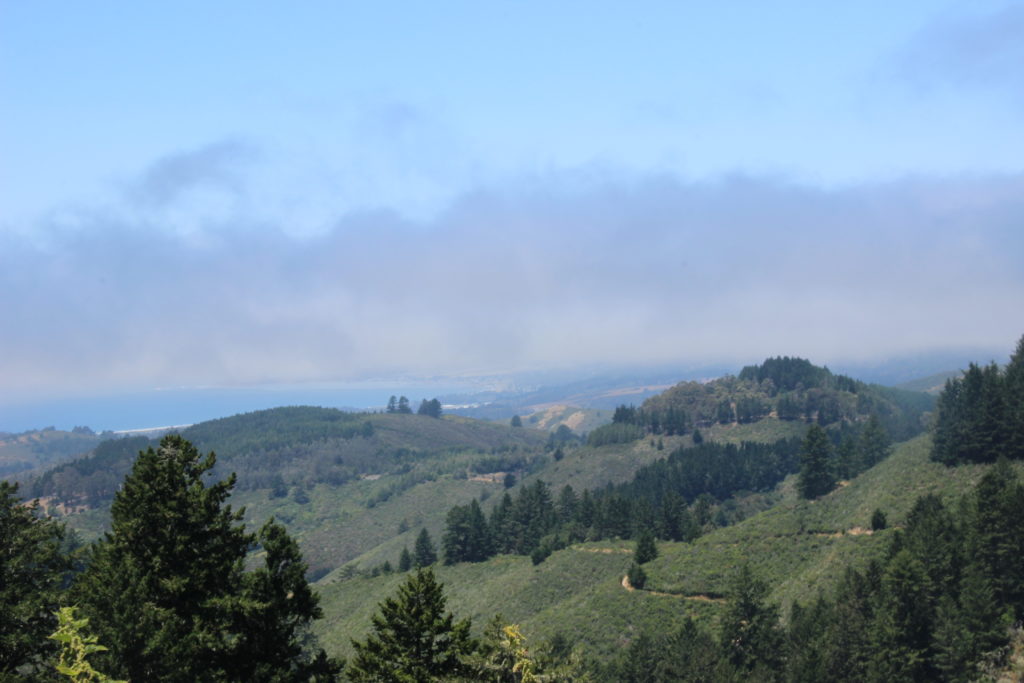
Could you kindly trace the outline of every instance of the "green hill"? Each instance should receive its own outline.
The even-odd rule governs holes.
[[[478,629],[496,612],[521,625],[530,639],[548,639],[559,633],[578,641],[599,658],[614,653],[644,630],[671,631],[688,615],[707,625],[716,622],[729,579],[743,561],[750,563],[756,575],[769,584],[771,600],[786,607],[794,601],[807,602],[835,585],[847,566],[861,567],[884,553],[895,527],[901,526],[918,496],[933,492],[952,504],[975,485],[988,466],[974,465],[950,469],[929,460],[930,437],[922,436],[899,445],[892,456],[816,502],[798,499],[793,476],[779,486],[780,503],[735,525],[718,529],[690,543],[659,542],[659,557],[645,566],[649,578],[645,590],[627,590],[621,583],[631,561],[633,542],[617,541],[578,544],[555,552],[537,567],[527,557],[503,555],[482,563],[437,567],[438,579],[445,583],[451,609],[460,616],[472,616]],[[349,653],[349,637],[363,637],[378,602],[388,596],[403,579],[397,575],[343,577],[336,572],[318,582],[326,618],[315,627],[325,646],[337,655]],[[872,534],[869,521],[875,508],[886,512],[890,528]]]

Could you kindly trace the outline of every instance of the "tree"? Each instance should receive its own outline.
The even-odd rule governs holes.
[[[523,427],[522,421],[519,415],[515,415],[511,418],[510,423],[510,427]]]
[[[53,520],[39,516],[37,502],[23,506],[17,495],[18,485],[0,481],[0,678],[23,667],[40,668],[55,646],[46,637],[55,630],[57,622],[54,617],[62,581],[70,567],[69,557],[61,550],[65,539],[64,527]]]
[[[803,442],[800,454],[801,466],[798,483],[798,489],[802,497],[809,499],[814,499],[831,491],[835,485],[835,480],[830,467],[830,455],[831,447],[827,434],[819,425],[811,425]]]
[[[656,558],[658,554],[654,536],[648,529],[641,532],[638,538],[634,557],[636,563],[642,565]]]
[[[438,399],[435,398],[430,400],[423,399],[418,409],[417,414],[435,418],[440,418],[442,414],[442,405]]]
[[[627,581],[630,587],[638,590],[642,590],[645,587],[647,578],[646,574],[642,567],[637,563],[633,561],[627,574]]]
[[[323,617],[318,598],[305,579],[307,568],[297,544],[282,526],[271,519],[260,530],[257,537],[264,553],[264,566],[244,575],[243,594],[246,598],[245,631],[244,641],[246,645],[235,669],[240,680],[255,681],[290,681],[333,680],[341,670],[341,663],[329,660],[323,650],[315,653],[306,652],[304,645],[310,621]]]
[[[490,556],[490,534],[486,520],[477,502],[474,498],[467,506],[455,506],[449,511],[446,521],[446,530],[442,539],[442,544],[445,564],[449,565],[461,562],[482,562]]]
[[[398,571],[403,573],[409,571],[412,567],[413,563],[412,556],[407,547],[402,550],[398,564]]]
[[[414,563],[417,568],[427,567],[437,562],[437,555],[435,547],[427,530],[423,528],[417,538],[414,547]]]
[[[860,469],[865,470],[887,458],[891,452],[891,439],[876,414],[873,413],[861,433],[858,445],[860,465]]]
[[[397,412],[403,414],[411,414],[412,410],[409,404],[408,398],[402,395],[398,400],[397,408]]]
[[[744,564],[732,579],[729,594],[729,601],[722,618],[720,640],[724,656],[739,669],[750,672],[759,665],[774,669],[780,665],[780,654],[782,643],[782,635],[779,629],[777,608],[766,604],[767,586],[754,577],[748,565]]]
[[[878,531],[886,529],[887,525],[887,517],[881,509],[876,508],[872,515],[870,524],[872,531]]]
[[[261,534],[266,550],[265,568],[247,576],[242,569],[246,554],[256,539],[241,523],[242,513],[225,504],[234,484],[234,477],[207,485],[206,476],[217,461],[213,452],[201,458],[195,447],[177,434],[163,437],[159,446],[140,453],[111,507],[111,530],[92,550],[89,566],[73,585],[73,595],[108,652],[96,655],[103,670],[131,680],[189,681],[204,680],[310,680],[302,675],[307,663],[317,659],[326,667],[326,656],[296,647],[298,632],[320,614],[305,582],[297,549],[281,527],[271,524]],[[268,638],[281,638],[271,653],[261,651]]]
[[[354,682],[393,681],[422,683],[469,674],[465,660],[476,647],[470,636],[470,623],[469,619],[454,623],[454,616],[447,611],[442,585],[437,582],[431,568],[419,568],[398,590],[397,596],[385,599],[373,619],[372,631],[364,642],[352,641],[356,653],[346,674]]]
[[[386,413],[397,413],[397,400],[396,396],[392,395],[389,399],[387,404]]]

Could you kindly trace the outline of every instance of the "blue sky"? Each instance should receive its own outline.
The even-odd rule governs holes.
[[[490,372],[592,363],[638,363],[696,359],[752,361],[777,352],[818,359],[869,358],[946,347],[1010,348],[1021,333],[1024,238],[1024,7],[1019,3],[601,2],[261,3],[2,2],[0,9],[0,390],[10,395],[60,395],[97,389],[348,379],[373,375]]]

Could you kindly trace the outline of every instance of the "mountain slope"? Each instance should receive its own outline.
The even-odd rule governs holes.
[[[437,567],[438,579],[445,583],[451,607],[459,616],[474,616],[477,629],[496,612],[522,625],[529,638],[540,641],[560,633],[577,638],[599,657],[615,652],[644,629],[668,632],[689,615],[706,624],[716,621],[729,578],[745,560],[771,588],[770,599],[785,606],[795,601],[806,602],[833,586],[847,566],[861,567],[884,553],[895,527],[902,524],[918,496],[933,492],[952,503],[974,486],[988,466],[980,465],[950,469],[929,460],[930,438],[925,435],[899,445],[892,456],[818,501],[802,501],[796,497],[793,477],[780,486],[781,503],[736,525],[715,530],[690,543],[659,542],[659,557],[645,566],[648,576],[646,591],[628,591],[621,582],[631,561],[633,543],[622,541],[579,544],[556,552],[537,567],[526,557],[501,555],[483,563]],[[340,655],[348,652],[348,637],[362,637],[378,602],[388,596],[402,579],[396,575],[342,579],[337,573],[318,582],[326,617],[316,628],[328,650]],[[873,534],[865,532],[876,507],[886,512],[891,528]]]

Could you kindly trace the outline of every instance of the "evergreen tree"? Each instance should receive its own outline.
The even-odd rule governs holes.
[[[417,538],[414,547],[414,556],[413,556],[415,567],[420,568],[428,567],[437,562],[437,556],[436,549],[430,536],[426,528],[423,528]]]
[[[419,568],[398,590],[397,596],[385,599],[379,606],[378,614],[374,615],[372,631],[364,642],[352,641],[356,652],[346,673],[353,682],[396,681],[424,683],[470,674],[465,660],[474,650],[475,644],[470,637],[470,622],[466,619],[455,624],[453,615],[447,612],[443,588],[436,580],[431,568]]]
[[[991,584],[1000,603],[1012,607],[1017,618],[1024,617],[1024,556],[1024,488],[1007,460],[1001,458],[982,478],[975,490],[970,526],[969,553]]]
[[[1006,423],[1006,432],[1005,457],[1012,459],[1024,459],[1024,336],[1022,336],[1006,368],[1004,376]]]
[[[877,531],[884,530],[887,526],[887,517],[881,509],[876,509],[872,514],[870,525],[872,531]]]
[[[396,412],[402,414],[411,414],[412,412],[408,398],[402,395],[398,400]]]
[[[909,681],[928,680],[927,654],[931,639],[926,577],[923,566],[907,549],[899,551],[889,562],[883,575],[872,632],[872,656],[868,667],[870,679],[880,681]]]
[[[413,563],[412,556],[407,547],[405,547],[400,555],[400,558],[398,564],[398,571],[403,573],[409,571],[412,567]]]
[[[322,617],[319,600],[305,578],[307,568],[297,544],[282,526],[271,519],[258,532],[257,540],[264,553],[263,566],[244,575],[243,594],[246,602],[242,643],[232,676],[245,681],[333,681],[341,671],[342,664],[328,659],[323,650],[308,652],[306,643],[310,621]]]
[[[442,545],[445,565],[449,565],[461,562],[480,562],[486,560],[491,554],[490,534],[487,523],[476,499],[466,506],[456,506],[449,511],[446,522],[446,529],[442,539]]]
[[[858,446],[860,466],[860,470],[869,469],[889,456],[891,452],[891,440],[876,414],[872,414],[862,431],[859,440]]]
[[[830,462],[830,456],[831,446],[826,432],[819,425],[811,425],[803,442],[800,454],[801,466],[798,483],[798,489],[802,498],[813,499],[819,497],[831,491],[835,485],[835,481],[831,471]]]
[[[440,418],[442,414],[442,405],[438,399],[435,398],[430,400],[423,399],[418,409],[417,414],[435,418]]]
[[[728,603],[722,618],[720,628],[720,641],[724,657],[740,670],[750,672],[757,667],[778,668],[781,664],[782,636],[778,623],[778,612],[776,607],[766,604],[767,586],[752,575],[749,565],[744,564],[731,580]]]
[[[645,587],[647,578],[646,574],[642,567],[637,563],[633,561],[627,574],[627,583],[633,588],[637,590],[641,590]]]
[[[851,479],[863,469],[860,465],[856,443],[850,435],[846,434],[842,438],[836,450],[836,457],[835,478],[842,480]]]
[[[18,485],[0,481],[0,680],[24,666],[37,671],[56,646],[46,638],[58,625],[54,615],[57,607],[62,580],[71,568],[69,558],[61,549],[66,537],[63,526],[53,520],[39,516],[38,502],[23,506],[17,495]]]
[[[634,557],[636,563],[642,565],[654,559],[658,556],[658,552],[653,534],[648,530],[644,530],[639,536],[637,542]]]
[[[386,411],[388,413],[396,413],[398,410],[397,397],[393,395],[388,400]]]
[[[100,657],[101,669],[134,681],[259,680],[307,680],[317,671],[329,677],[334,668],[322,654],[313,655],[297,647],[298,632],[320,613],[305,581],[297,549],[280,526],[270,524],[262,534],[267,551],[265,568],[246,577],[242,568],[248,549],[255,539],[241,524],[242,513],[225,504],[234,484],[234,476],[206,485],[206,475],[216,464],[213,452],[202,458],[194,446],[177,434],[163,437],[158,448],[140,453],[111,507],[111,530],[93,549],[88,567],[74,584],[72,600],[79,603],[101,642],[110,649]],[[270,661],[257,652],[267,638],[280,639]],[[287,593],[297,597],[291,605]]]

